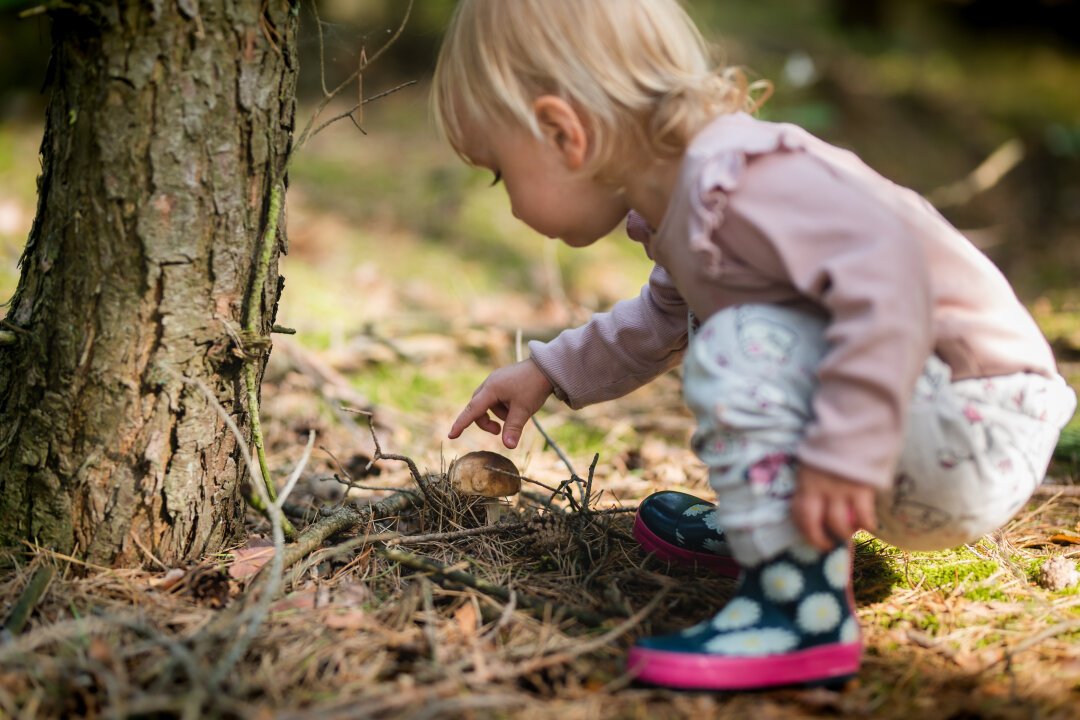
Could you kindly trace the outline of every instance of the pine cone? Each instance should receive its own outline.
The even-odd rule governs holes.
[[[539,554],[563,554],[570,551],[577,544],[571,527],[565,516],[551,513],[531,518],[526,524],[527,529],[532,533],[532,549]]]

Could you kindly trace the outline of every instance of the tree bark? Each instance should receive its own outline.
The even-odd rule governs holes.
[[[200,377],[246,433],[251,425],[244,392],[243,363],[254,363],[260,379],[269,349],[268,337],[280,288],[276,258],[285,248],[284,222],[278,223],[265,284],[250,292],[274,186],[280,184],[294,124],[297,14],[290,0],[163,1],[93,0],[53,10],[52,90],[41,151],[37,215],[21,260],[21,279],[3,325],[17,341],[0,347],[0,543],[9,545],[25,539],[108,566],[147,563],[150,554],[169,565],[221,549],[243,528],[239,488],[245,472],[234,440],[204,394],[178,376]],[[259,339],[242,342],[239,332],[248,297],[258,303]]]

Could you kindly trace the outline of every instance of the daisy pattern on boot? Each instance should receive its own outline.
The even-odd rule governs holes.
[[[808,565],[816,563],[822,558],[822,552],[810,545],[804,542],[799,542],[788,550],[789,554],[799,563],[803,565]]]
[[[850,596],[850,552],[846,544],[822,553],[803,543],[755,566],[744,566],[735,597],[710,620],[678,633],[640,639],[631,650],[628,665],[642,681],[673,687],[712,689],[748,689],[848,677],[857,671],[861,656],[861,639]]]
[[[841,622],[841,608],[839,603],[831,593],[815,593],[804,598],[799,604],[796,616],[796,624],[801,632],[811,634],[819,634],[835,630]]]
[[[743,597],[736,597],[728,603],[722,611],[714,617],[710,624],[712,628],[719,631],[737,630],[749,627],[760,621],[762,614],[761,605],[753,600]]]
[[[718,515],[714,508],[712,513],[707,514],[703,517],[703,521],[706,527],[718,533],[721,532],[721,527]]]
[[[857,620],[852,616],[844,620],[841,625],[839,638],[841,643],[854,643],[859,641],[861,636]]]
[[[825,559],[823,570],[825,578],[828,583],[833,589],[840,590],[846,587],[850,573],[849,553],[846,546],[841,546],[832,551]]]
[[[799,639],[797,634],[785,629],[765,627],[757,629],[724,633],[706,642],[704,646],[707,652],[740,657],[760,657],[788,652],[798,647]]]
[[[761,583],[766,597],[770,600],[780,603],[790,602],[798,597],[804,588],[804,581],[802,573],[794,564],[786,562],[778,562],[767,565],[761,573]]]
[[[722,540],[718,540],[711,538],[706,538],[702,543],[704,549],[718,555],[723,554],[727,554],[729,551],[729,547],[727,543]]]

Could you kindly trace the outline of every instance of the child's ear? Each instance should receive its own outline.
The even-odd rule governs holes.
[[[584,124],[575,109],[564,99],[553,95],[543,95],[534,100],[533,107],[542,135],[562,156],[568,168],[572,170],[579,170],[585,163],[588,150],[588,137]]]

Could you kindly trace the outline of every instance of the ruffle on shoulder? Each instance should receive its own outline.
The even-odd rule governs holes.
[[[795,151],[805,149],[807,133],[796,126],[759,121],[743,112],[717,118],[693,139],[684,159],[683,183],[689,182],[689,203],[686,232],[689,247],[703,276],[714,279],[721,275],[722,251],[713,238],[723,221],[730,194],[736,190],[751,157],[781,151]]]

